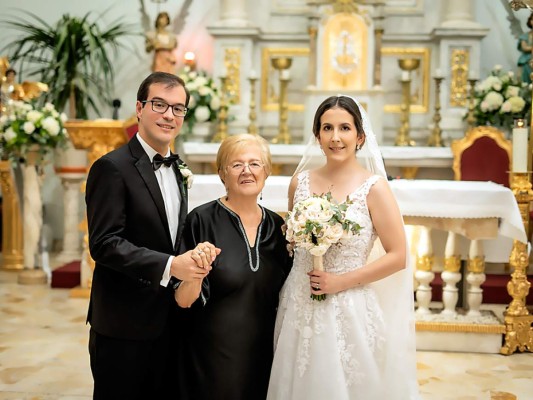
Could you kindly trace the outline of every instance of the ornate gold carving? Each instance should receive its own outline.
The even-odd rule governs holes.
[[[419,169],[419,167],[413,166],[409,167],[402,167],[400,168],[403,180],[404,179],[415,179]]]
[[[451,58],[450,62],[451,68],[450,93],[450,105],[456,107],[462,107],[466,106],[468,96],[467,87],[467,79],[469,64],[470,53],[469,50],[463,49],[454,49],[451,53]]]
[[[387,63],[392,69],[392,63],[396,63],[396,60],[402,58],[415,58],[420,60],[420,67],[415,74],[411,74],[412,86],[410,108],[410,113],[427,113],[429,106],[429,92],[430,74],[429,70],[430,48],[401,48],[385,47],[381,49],[382,61],[383,64]],[[401,112],[401,104],[386,104],[383,111],[391,113],[397,113]]]
[[[304,62],[308,65],[309,49],[305,48],[263,48],[262,53],[261,76],[261,109],[264,111],[279,111],[279,93],[275,90],[278,86],[278,81],[279,77],[277,72],[272,66],[270,59],[282,57],[293,59],[293,62]],[[304,103],[288,103],[288,107],[289,111],[304,111]]]
[[[482,274],[485,270],[485,264],[484,257],[481,257],[477,256],[473,258],[469,258],[467,261],[467,270],[472,273]]]
[[[416,269],[422,271],[431,271],[434,261],[434,257],[429,255],[419,256],[417,254],[416,259]]]
[[[227,73],[227,77],[228,79],[226,84],[227,102],[230,104],[239,104],[240,102],[241,80],[240,82],[241,62],[241,48],[226,48],[224,51],[224,63]]]
[[[253,77],[248,78],[250,85],[250,97],[249,114],[249,118],[250,122],[248,128],[248,133],[255,135],[259,135],[258,128],[256,122],[257,118],[256,105],[256,99],[255,101],[256,93],[255,86],[257,79]]]
[[[401,111],[401,122],[395,141],[395,146],[413,146],[416,144],[410,137],[410,115],[411,93],[411,78],[407,79],[402,79],[401,83],[402,89],[402,102],[400,107]],[[399,59],[398,63],[402,71],[406,71],[411,72],[416,70],[420,64],[420,60],[412,58],[414,59]]]
[[[211,141],[214,142],[221,142],[228,137],[227,125],[228,107],[228,101],[226,93],[228,92],[228,78],[223,76],[224,77],[220,77],[221,83],[220,108],[218,114],[216,132]]]
[[[329,0],[332,5],[332,9],[334,13],[354,13],[358,14],[360,13],[358,5],[352,0]]]
[[[0,161],[0,186],[3,197],[2,202],[2,258],[3,262],[1,266],[2,269],[16,270],[23,269],[24,265],[23,260],[23,241],[22,218],[19,197],[9,161]]]
[[[431,134],[428,140],[428,146],[440,147],[444,146],[441,135],[442,131],[440,127],[441,116],[440,111],[441,107],[440,100],[440,88],[442,81],[445,78],[439,77],[434,77],[435,85],[435,101],[434,110],[435,110],[433,118],[434,126],[432,130]]]
[[[456,255],[453,256],[447,257],[446,256],[445,261],[444,270],[450,272],[459,272],[461,268],[461,257]]]
[[[374,32],[375,49],[374,60],[374,70],[373,72],[374,78],[373,85],[381,85],[382,68],[381,53],[383,38],[384,29],[375,29]]]
[[[504,138],[504,133],[493,127],[487,126],[479,126],[470,130],[468,130],[464,138],[458,140],[454,140],[451,145],[452,152],[454,157],[453,162],[454,180],[461,180],[461,154],[468,148],[478,139],[481,137],[486,136],[495,141],[498,145],[500,147],[506,151],[509,157],[509,162],[511,163],[512,155],[512,145],[510,141]],[[512,169],[510,164],[508,169]]]
[[[291,81],[287,78],[284,78],[282,71],[290,68],[292,64],[292,58],[274,58],[272,61],[272,65],[275,69],[280,71],[279,88],[279,134],[271,141],[274,143],[290,144],[292,140],[289,131],[287,122],[288,118],[288,110],[287,95],[288,83]]]
[[[416,327],[416,331],[449,332],[474,333],[499,334],[505,333],[506,326],[502,324],[466,324],[456,323],[436,322],[416,321],[415,325]]]

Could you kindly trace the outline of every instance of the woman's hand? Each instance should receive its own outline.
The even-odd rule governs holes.
[[[345,284],[345,280],[342,275],[333,274],[325,271],[314,270],[310,272],[309,271],[308,275],[310,279],[310,283],[311,293],[315,295],[328,294],[334,294],[346,290]]]

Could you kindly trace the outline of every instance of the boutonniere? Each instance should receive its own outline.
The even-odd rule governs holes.
[[[185,163],[183,163],[178,166],[184,182],[184,187],[185,185],[187,189],[191,189],[194,178],[194,176],[192,172]]]

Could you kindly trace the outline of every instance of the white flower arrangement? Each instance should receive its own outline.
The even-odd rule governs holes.
[[[308,250],[311,255],[321,258],[331,246],[355,235],[360,231],[361,226],[354,221],[348,218],[347,211],[352,202],[348,197],[345,202],[338,204],[332,202],[332,197],[330,192],[320,195],[314,195],[307,199],[299,202],[294,205],[293,210],[287,213],[285,229],[286,238],[292,251],[293,246],[300,247]],[[311,297],[317,300],[321,300],[325,299],[325,295],[313,295]]]
[[[198,122],[208,122],[215,121],[217,117],[217,113],[221,106],[220,95],[220,89],[211,76],[210,78],[205,71],[196,71],[192,70],[187,66],[177,75],[185,81],[185,85],[190,94],[190,98],[188,106],[188,111],[185,120],[189,133],[192,132],[193,126]]]
[[[24,157],[25,154],[32,145],[38,145],[42,154],[65,143],[68,137],[67,132],[63,125],[67,118],[64,113],[59,113],[51,103],[46,103],[44,107],[38,108],[32,103],[18,101],[14,101],[9,104],[6,114],[0,116],[0,142],[4,155],[15,157]]]
[[[495,65],[491,71],[490,75],[476,85],[474,94],[475,102],[474,115],[476,119],[477,125],[489,125],[498,126],[510,129],[512,127],[514,119],[529,119],[531,100],[531,87],[526,83],[521,82],[519,78],[515,76],[514,71],[504,72],[500,65]]]

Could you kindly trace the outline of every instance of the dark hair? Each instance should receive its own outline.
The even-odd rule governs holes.
[[[158,28],[158,23],[160,18],[162,17],[166,17],[167,23],[166,25],[169,25],[170,23],[170,18],[168,13],[166,12],[160,12],[157,16],[155,22],[155,28]]]
[[[10,73],[14,73],[15,75],[17,74],[15,70],[16,69],[10,68],[8,68],[5,72],[5,76],[6,76]]]
[[[187,108],[190,99],[190,95],[187,89],[186,89],[184,81],[179,77],[175,75],[169,73],[163,72],[154,72],[144,79],[139,88],[137,94],[137,101],[141,102],[147,100],[150,87],[154,84],[162,84],[166,85],[166,88],[173,88],[177,86],[180,86],[184,88],[186,94],[186,98],[185,105]]]
[[[533,14],[532,12],[528,18],[527,22],[527,26],[531,29],[533,29]]]
[[[320,134],[321,120],[322,115],[327,111],[334,108],[341,108],[348,112],[353,118],[356,131],[358,136],[366,134],[363,129],[362,118],[359,108],[355,101],[351,98],[346,96],[331,96],[322,102],[315,113],[313,125],[313,134],[318,139]]]

